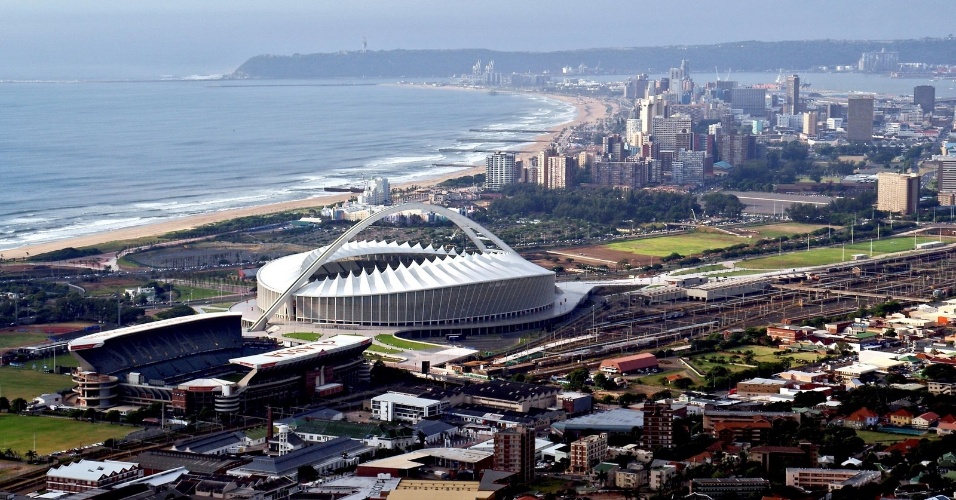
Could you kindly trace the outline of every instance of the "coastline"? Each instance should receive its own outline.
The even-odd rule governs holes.
[[[292,210],[318,208],[346,201],[353,197],[351,193],[337,193],[326,196],[232,209],[189,216],[160,222],[96,233],[0,251],[4,259],[19,259],[70,247],[78,248],[95,246],[117,241],[153,237],[172,232],[190,229],[204,225],[247,216],[262,215]],[[538,141],[550,138],[556,141],[562,130],[585,123],[598,121],[607,117],[606,104],[597,98],[564,96],[551,94],[532,94],[538,96],[558,100],[574,106],[577,112],[572,120],[552,127],[550,133],[535,137]],[[411,186],[432,187],[448,179],[484,173],[484,165],[475,165],[470,168],[465,168],[436,177],[394,184],[393,188],[407,188]],[[542,146],[536,141],[513,151],[523,159],[536,153]],[[428,87],[438,90],[474,90],[457,87]],[[473,89],[481,91],[486,89]]]

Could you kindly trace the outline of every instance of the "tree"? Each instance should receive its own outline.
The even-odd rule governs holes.
[[[38,457],[38,453],[34,450],[28,450],[25,454],[25,456],[30,464],[34,463],[37,459]]]
[[[301,483],[305,483],[314,481],[319,478],[319,473],[310,465],[304,465],[299,467],[297,471],[298,481]]]
[[[115,410],[109,410],[111,411],[107,412],[106,419],[111,423],[115,423],[119,421],[121,416],[119,411]]]
[[[94,408],[87,408],[84,413],[83,417],[91,422],[95,421],[96,411]]]
[[[13,400],[10,407],[10,412],[18,414],[26,410],[28,405],[27,401],[23,398],[18,397]]]
[[[924,368],[922,372],[923,377],[929,380],[944,382],[952,382],[956,381],[956,367],[947,364],[939,363],[933,363]]]
[[[427,437],[426,435],[423,431],[419,430],[417,434],[417,438],[419,442],[420,446],[424,448],[426,441]]]
[[[5,397],[0,397],[0,411],[9,411],[10,409],[10,401]]]

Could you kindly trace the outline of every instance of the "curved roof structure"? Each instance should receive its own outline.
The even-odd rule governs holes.
[[[475,222],[444,207],[412,203],[391,207],[368,217],[351,228],[330,245],[312,251],[280,258],[262,267],[258,273],[258,303],[264,313],[251,329],[261,329],[273,315],[304,321],[382,325],[458,324],[516,316],[552,307],[554,296],[554,273],[524,260],[505,243]],[[430,245],[377,241],[349,241],[359,232],[387,215],[407,210],[424,210],[439,213],[455,223],[474,243],[480,252],[460,254]],[[493,242],[497,248],[489,249],[484,241]]]

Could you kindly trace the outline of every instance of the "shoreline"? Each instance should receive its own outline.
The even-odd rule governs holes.
[[[355,195],[351,193],[329,193],[329,195],[289,201],[237,208],[171,219],[165,221],[89,234],[48,242],[29,245],[0,251],[5,260],[19,259],[70,247],[77,248],[91,247],[117,241],[156,237],[167,233],[195,228],[204,225],[249,216],[263,215],[292,210],[319,208],[347,201]],[[577,114],[570,121],[552,126],[549,133],[536,136],[534,140],[557,139],[563,130],[585,123],[593,122],[606,118],[605,103],[597,98],[587,97],[575,97],[551,94],[535,93],[531,95],[558,100],[574,106]],[[470,168],[465,168],[434,177],[397,183],[392,189],[406,189],[412,186],[423,188],[433,187],[446,180],[485,172],[485,166],[475,165]],[[542,148],[541,142],[534,142],[513,150],[521,158],[527,158]],[[487,91],[487,89],[473,89],[457,87],[434,87],[420,86],[427,88],[466,91]]]

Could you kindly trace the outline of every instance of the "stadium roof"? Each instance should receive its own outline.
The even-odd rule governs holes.
[[[355,335],[337,335],[327,339],[278,350],[262,354],[230,359],[230,363],[258,369],[285,365],[312,358],[318,357],[358,346],[362,344],[371,344],[371,338]]]
[[[103,346],[106,341],[111,339],[133,334],[154,330],[165,327],[179,326],[198,321],[205,321],[215,317],[231,317],[229,316],[241,317],[241,313],[225,312],[227,313],[214,313],[200,314],[180,317],[107,331],[84,336],[70,341],[68,347],[69,351],[75,351],[99,347]]]
[[[333,255],[329,262],[366,255],[393,254],[397,255],[418,254],[428,254],[439,258],[390,267],[382,271],[376,268],[370,272],[363,270],[359,274],[336,275],[310,282],[295,292],[299,296],[364,296],[456,286],[469,283],[486,282],[552,274],[553,272],[527,261],[515,253],[500,251],[456,255],[437,247],[370,241],[348,242]],[[260,283],[272,288],[282,289],[297,278],[326,248],[319,249],[278,259],[263,267],[257,278]]]

